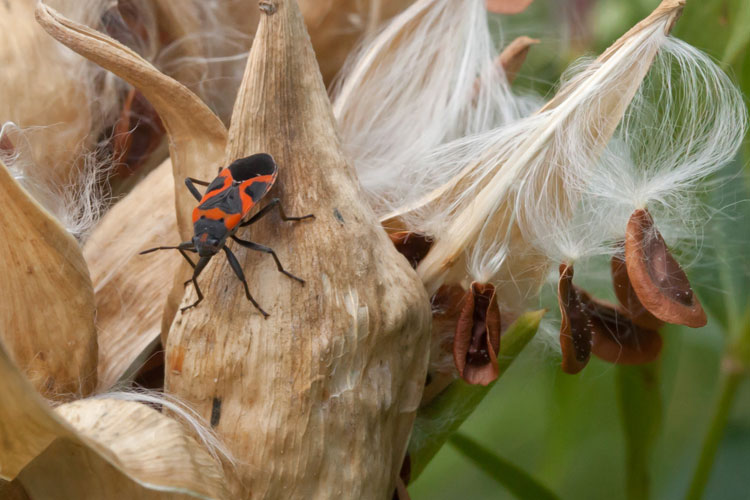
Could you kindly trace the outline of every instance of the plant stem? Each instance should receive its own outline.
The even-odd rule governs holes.
[[[720,397],[717,403],[711,423],[703,444],[698,464],[695,470],[691,484],[686,497],[687,500],[698,500],[702,498],[710,476],[718,448],[722,438],[729,418],[729,414],[743,376],[742,371],[729,369],[724,376]]]

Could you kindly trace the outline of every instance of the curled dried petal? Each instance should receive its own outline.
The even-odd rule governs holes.
[[[663,238],[655,226],[652,217],[646,209],[639,209],[632,214],[627,226],[625,248],[625,261],[629,278],[638,299],[649,312],[662,321],[694,327],[704,326],[707,321],[706,314],[692,289],[687,276],[669,251]]]
[[[453,349],[454,361],[460,376],[469,383],[474,384],[487,385],[498,377],[499,371],[497,359],[500,343],[500,330],[501,326],[500,313],[495,294],[495,287],[491,284],[483,284],[474,282],[466,293],[462,309],[457,323]]]
[[[520,36],[512,41],[502,52],[498,57],[498,62],[505,72],[508,82],[512,84],[525,61],[531,46],[539,43],[539,39],[535,39],[525,36]]]

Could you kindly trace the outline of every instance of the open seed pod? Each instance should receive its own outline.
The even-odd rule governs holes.
[[[261,2],[261,20],[234,110],[225,163],[260,151],[272,154],[279,167],[278,181],[269,195],[279,197],[288,215],[315,214],[314,220],[291,223],[269,216],[253,226],[253,239],[275,249],[285,268],[307,280],[305,286],[279,273],[267,256],[237,248],[237,255],[252,292],[271,316],[265,320],[247,299],[231,268],[216,258],[200,277],[205,299],[199,306],[177,314],[166,344],[167,366],[166,390],[190,402],[215,428],[243,463],[238,466],[242,478],[230,485],[234,498],[245,498],[251,490],[254,497],[331,498],[343,492],[356,498],[381,498],[392,493],[425,379],[430,312],[429,300],[413,270],[395,250],[363,199],[353,171],[340,151],[331,108],[296,1],[270,0]],[[369,424],[352,428],[350,419],[353,412]],[[195,291],[189,286],[183,305],[195,301]],[[342,457],[346,457],[347,467],[341,467]]]
[[[131,377],[159,341],[164,305],[174,276],[178,273],[182,260],[170,252],[159,252],[145,256],[139,255],[140,251],[179,239],[174,212],[174,184],[171,163],[167,160],[140,183],[108,212],[92,233],[84,247],[84,254],[92,276],[97,312],[96,322],[98,330],[99,356],[98,368],[99,390],[106,390],[122,379]]]
[[[558,284],[558,301],[562,318],[560,330],[560,343],[562,351],[562,368],[566,373],[575,374],[581,371],[586,365],[590,357],[594,325],[585,308],[585,304],[577,288],[572,284],[573,274],[573,266],[562,264],[559,269],[560,277]]]
[[[558,289],[558,299],[562,316],[560,339],[563,357],[562,368],[566,373],[576,374],[586,366],[591,353],[608,362],[619,364],[643,364],[655,360],[661,351],[662,339],[657,330],[634,322],[626,309],[592,298],[589,294],[573,284],[573,266],[561,265]]]
[[[483,284],[474,282],[466,293],[460,315],[458,319],[454,341],[453,350],[454,361],[459,374],[464,380],[471,384],[487,385],[498,377],[499,371],[497,358],[500,346],[501,317],[499,307],[496,300],[495,287],[491,284]]]
[[[611,272],[614,290],[617,298],[624,310],[634,323],[644,328],[656,331],[665,324],[648,311],[639,300],[628,275],[624,255],[614,255],[611,260]]]
[[[229,499],[224,487],[225,479],[218,463],[179,423],[142,404],[114,399],[89,399],[66,404],[53,410],[39,396],[13,364],[0,342],[0,378],[3,382],[0,401],[0,479],[13,482],[0,483],[0,498],[72,498],[90,500],[105,498],[119,500],[134,499],[159,500],[197,498]]]
[[[515,39],[505,47],[498,57],[498,63],[502,68],[509,83],[513,82],[525,61],[531,46],[539,43],[539,40],[524,36],[520,36]]]
[[[655,330],[643,327],[635,323],[623,309],[615,307],[611,304],[591,298],[584,292],[579,291],[586,306],[587,313],[594,326],[591,351],[597,357],[608,362],[618,364],[643,364],[651,362],[657,359],[661,351],[662,341],[661,335]]]
[[[647,210],[636,210],[628,221],[625,244],[625,262],[629,279],[638,299],[648,311],[662,321],[694,327],[704,326],[707,321],[706,314],[694,293],[684,272],[669,251],[663,238],[654,225],[653,219]]]
[[[0,250],[4,256],[0,263],[0,338],[17,365],[21,368],[37,390],[48,398],[62,398],[90,393],[96,386],[97,345],[94,324],[94,297],[89,273],[77,242],[63,227],[22,188],[0,160],[0,194],[4,202],[0,217],[5,234],[0,241]]]

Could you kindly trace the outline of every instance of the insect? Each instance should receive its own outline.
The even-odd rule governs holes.
[[[245,222],[241,221],[268,191],[276,180],[277,167],[272,155],[260,153],[239,159],[220,171],[217,177],[210,183],[188,177],[184,182],[191,193],[199,202],[192,215],[194,227],[194,236],[191,241],[183,242],[176,246],[162,246],[139,252],[143,254],[165,249],[177,249],[193,268],[193,276],[185,284],[193,282],[198,298],[194,303],[182,308],[182,312],[198,305],[204,298],[196,280],[212,257],[223,250],[230,265],[239,280],[243,283],[247,299],[267,318],[268,315],[251,295],[242,269],[235,255],[226,245],[229,238],[246,248],[270,254],[273,258],[279,271],[304,285],[304,280],[292,274],[284,269],[276,254],[271,248],[249,241],[241,239],[236,236],[238,229],[255,223],[275,208],[278,208],[282,221],[298,221],[314,217],[313,213],[299,217],[288,217],[285,213],[279,199],[274,197],[270,203]],[[195,184],[207,186],[205,194],[201,195]],[[187,252],[197,253],[199,257],[197,263],[192,260]]]

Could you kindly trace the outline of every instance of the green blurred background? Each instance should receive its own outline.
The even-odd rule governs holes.
[[[750,384],[738,370],[727,376],[726,366],[747,367],[750,361],[750,260],[747,255],[750,244],[750,171],[744,158],[750,158],[748,140],[741,155],[722,175],[733,178],[719,190],[706,195],[710,205],[718,209],[706,226],[705,242],[697,262],[688,271],[709,316],[709,325],[699,330],[673,326],[663,330],[665,346],[659,363],[639,372],[594,360],[579,376],[564,375],[559,368],[559,357],[543,342],[535,341],[521,355],[459,430],[510,464],[518,466],[563,499],[686,498],[712,421],[723,430],[703,498],[727,500],[750,499]],[[502,19],[503,37],[507,42],[519,34],[540,38],[515,85],[519,89],[530,88],[546,96],[552,95],[558,77],[569,63],[581,55],[596,55],[655,8],[658,0],[537,0],[525,14]],[[745,96],[750,95],[750,0],[689,0],[673,34],[710,54],[739,82]],[[449,443],[444,447],[409,489],[412,499],[503,499],[516,497]],[[625,408],[651,451],[643,457],[649,480],[648,496],[643,490],[627,489],[627,442],[621,412]],[[626,403],[618,403],[629,376],[647,374],[653,384],[651,391],[631,393]],[[722,394],[729,410],[726,421],[713,419]],[[541,330],[537,337],[549,336]]]

